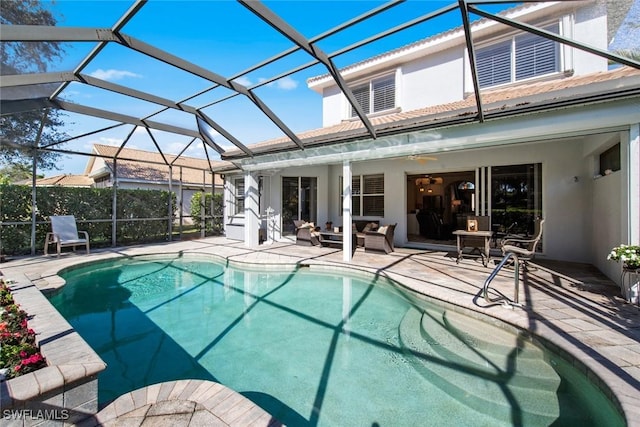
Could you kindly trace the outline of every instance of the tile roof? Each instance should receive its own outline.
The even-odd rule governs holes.
[[[45,178],[40,178],[36,180],[36,186],[52,186],[75,187],[91,187],[94,183],[93,179],[87,176],[83,175],[64,174]],[[20,183],[22,184],[31,185],[31,180],[27,180]]]
[[[640,70],[624,66],[613,70],[577,76],[567,76],[558,79],[524,83],[507,87],[481,91],[481,98],[485,112],[516,108],[535,103],[555,101],[588,92],[587,87],[592,91],[598,83],[610,83],[616,80],[631,77],[640,77]],[[397,130],[401,128],[405,130],[449,118],[477,115],[475,95],[471,94],[460,101],[374,117],[369,118],[377,132]],[[351,136],[369,137],[361,120],[347,120],[335,125],[302,132],[297,134],[304,144],[327,142]],[[249,148],[257,152],[263,152],[271,148],[285,148],[292,143],[287,136],[252,144]],[[244,155],[240,150],[226,151],[223,158]],[[567,92],[575,88],[580,88],[584,90]]]
[[[160,153],[128,148],[123,148],[118,155],[117,172],[119,179],[140,180],[150,182],[169,182],[169,169]],[[203,181],[203,170],[209,170],[209,165],[216,170],[226,170],[235,167],[229,161],[209,161],[204,159],[182,156],[176,159],[177,155],[165,154],[164,156],[169,164],[173,163],[173,181],[180,180],[180,166],[182,166],[182,183],[200,185]],[[114,164],[113,157],[117,154],[119,147],[98,144],[94,144],[94,151],[103,157],[108,168],[113,172]],[[219,174],[215,174],[215,186],[224,184]],[[210,183],[210,176],[206,176],[207,183]]]

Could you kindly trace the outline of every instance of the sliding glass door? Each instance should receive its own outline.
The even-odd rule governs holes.
[[[530,234],[534,233],[535,225],[535,219],[542,216],[542,182],[541,163],[519,165],[497,166],[491,168],[491,221],[496,229],[504,228],[513,233]]]
[[[294,230],[293,220],[302,220],[317,223],[317,178],[313,177],[282,177],[282,226],[283,234],[292,234]]]

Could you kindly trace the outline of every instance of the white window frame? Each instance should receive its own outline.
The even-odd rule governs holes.
[[[245,203],[244,205],[245,197],[244,177],[238,177],[233,180],[233,215],[244,215],[244,211]]]
[[[355,175],[352,176],[352,209],[354,217],[384,217],[384,173],[377,173],[379,174]],[[383,201],[383,211],[379,214],[373,214],[369,212],[364,212],[365,204],[364,202],[366,197],[382,197]],[[374,178],[376,179],[382,177],[382,193],[365,193],[365,182],[367,179]],[[340,216],[342,216],[343,184],[343,178],[341,175],[339,180],[340,208]]]
[[[376,76],[367,80],[363,80],[350,85],[350,89],[354,92],[354,96],[357,96],[355,91],[366,86],[368,87],[368,104],[367,108],[362,107],[364,112],[367,116],[372,115],[385,114],[397,110],[397,104],[398,82],[397,74],[394,70],[394,72]],[[393,105],[391,106],[385,105],[384,108],[375,111],[375,102],[376,98],[374,88],[374,84],[392,79],[393,83]],[[349,119],[358,118],[355,110],[351,104],[347,102],[348,108],[347,116]]]
[[[495,47],[506,42],[509,46],[510,70],[509,81],[499,82],[500,83],[482,85],[482,82],[478,82],[481,89],[491,88],[542,78],[559,74],[563,69],[564,50],[562,44],[549,40],[554,45],[554,71],[537,74],[523,78],[517,79],[518,64],[516,60],[517,52],[516,42],[523,37],[538,37],[537,35],[524,31],[512,32],[509,36],[498,39],[495,39],[478,46],[476,50],[476,61],[477,73],[480,74],[480,66],[478,63],[478,58],[483,50]],[[559,36],[563,34],[563,21],[560,19],[542,24],[535,25],[539,28],[549,31],[551,27],[557,27]]]

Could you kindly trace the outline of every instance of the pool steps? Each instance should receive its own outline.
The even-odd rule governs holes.
[[[550,365],[544,361],[542,350],[518,336],[495,326],[458,313],[439,308],[423,310],[411,307],[405,315],[399,327],[400,341],[406,351],[417,357],[412,361],[416,369],[441,389],[458,400],[480,412],[502,421],[509,421],[524,425],[548,425],[556,421],[561,412],[556,394],[561,382],[560,378]],[[511,377],[504,387],[503,379]],[[461,332],[463,324],[465,332]]]

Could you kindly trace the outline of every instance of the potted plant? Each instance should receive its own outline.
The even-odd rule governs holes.
[[[621,290],[624,297],[629,303],[638,303],[640,290],[640,282],[637,281],[640,274],[640,246],[634,245],[626,245],[622,244],[613,248],[607,257],[607,259],[623,263],[623,274],[621,280]],[[628,280],[624,279],[628,276]]]
[[[635,270],[640,269],[640,246],[632,245],[628,245],[622,244],[618,246],[613,248],[607,257],[608,260],[612,260],[623,263],[623,268],[629,270]]]

